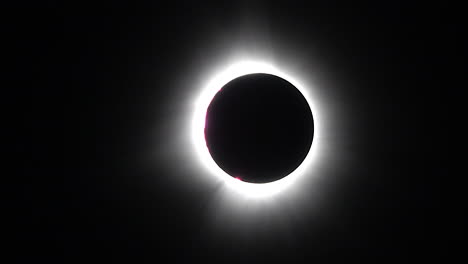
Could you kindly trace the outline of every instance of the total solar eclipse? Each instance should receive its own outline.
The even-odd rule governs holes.
[[[242,75],[225,84],[213,97],[207,109],[204,129],[206,145],[212,158],[219,167],[229,175],[244,182],[255,183],[267,183],[276,181],[287,176],[297,168],[305,159],[312,145],[314,130],[313,115],[306,99],[296,87],[286,80],[275,75],[263,73]]]

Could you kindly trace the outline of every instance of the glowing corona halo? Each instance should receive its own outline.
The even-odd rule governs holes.
[[[293,77],[276,68],[273,64],[255,61],[242,61],[231,65],[224,70],[215,75],[204,87],[200,95],[195,102],[195,107],[192,122],[192,141],[195,149],[195,153],[211,175],[224,182],[226,187],[243,195],[248,198],[270,197],[280,193],[294,185],[300,177],[304,175],[315,155],[317,145],[315,141],[318,132],[320,131],[312,102],[306,89]],[[272,182],[259,184],[240,181],[224,172],[213,160],[206,144],[204,133],[207,109],[213,98],[222,87],[229,82],[234,79],[241,76],[256,73],[263,73],[275,75],[288,81],[300,91],[307,101],[314,116],[314,136],[311,148],[307,156],[298,168],[282,179]]]

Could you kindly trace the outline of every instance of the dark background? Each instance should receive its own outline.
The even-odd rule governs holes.
[[[441,156],[449,152],[446,137],[440,137],[448,125],[445,118],[449,104],[448,96],[461,95],[461,18],[456,6],[387,2],[339,4],[246,2],[190,3],[181,2],[171,5],[153,1],[141,4],[117,2],[97,4],[70,3],[66,5],[52,2],[4,8],[3,38],[6,63],[4,94],[7,120],[12,122],[4,129],[10,133],[5,140],[14,147],[7,154],[14,159],[14,172],[6,175],[4,212],[7,247],[2,249],[18,261],[67,262],[85,260],[111,262],[202,261],[308,260],[344,258],[358,260],[446,258],[451,216],[447,213],[443,187],[451,178]],[[163,128],[173,116],[165,104],[174,93],[169,84],[184,77],[179,74],[201,65],[194,65],[190,59],[221,32],[227,35],[245,13],[255,17],[256,11],[266,20],[273,40],[293,44],[300,54],[307,54],[311,46],[332,76],[347,84],[347,89],[337,87],[328,94],[346,102],[350,111],[341,119],[353,129],[344,141],[351,141],[352,155],[358,160],[346,170],[346,176],[334,192],[336,197],[327,210],[328,219],[317,225],[306,217],[295,225],[293,242],[277,237],[274,229],[268,230],[268,239],[237,240],[230,237],[205,238],[198,233],[203,223],[200,209],[210,194],[182,191],[166,180],[148,188],[142,178],[149,176],[164,179],[176,177],[168,165],[157,161],[152,170],[143,169],[139,164],[141,158],[151,151],[148,138],[164,136],[162,132],[154,134],[154,126]]]

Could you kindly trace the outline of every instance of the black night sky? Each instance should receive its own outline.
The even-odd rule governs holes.
[[[3,98],[10,107],[4,112],[12,123],[3,128],[12,134],[3,139],[13,148],[5,154],[14,158],[14,173],[5,174],[6,203],[4,208],[6,252],[18,263],[118,262],[127,263],[206,263],[280,261],[286,263],[324,261],[344,258],[349,261],[413,260],[445,258],[447,217],[443,189],[450,176],[439,154],[449,153],[447,141],[441,140],[450,96],[461,94],[460,76],[461,18],[455,7],[402,2],[338,3],[255,1],[210,2],[199,1],[178,3],[119,1],[87,5],[81,2],[65,4],[47,1],[28,5],[5,8],[3,34],[7,66]],[[209,73],[223,66],[224,57],[232,58],[238,50],[274,57],[276,65],[295,68],[302,78],[314,80],[315,94],[320,95],[328,126],[323,141],[326,157],[311,174],[318,175],[324,190],[318,192],[310,185],[301,186],[300,198],[271,200],[268,208],[251,205],[245,214],[217,198],[222,189],[201,174],[190,143],[184,137],[190,133],[180,124],[191,121],[189,107]],[[300,133],[303,117],[297,118],[298,109],[288,108],[296,118],[295,130],[279,130],[266,141],[268,159],[253,165],[282,175],[299,157],[271,155],[273,149],[292,147],[284,142],[275,147],[268,143],[288,132],[291,144],[307,143],[311,139]],[[271,117],[285,112],[265,106],[260,115]],[[234,144],[218,134],[217,141]],[[252,100],[259,100],[260,94],[253,94]],[[248,118],[250,112],[238,112]],[[244,144],[250,148],[256,140]],[[266,165],[274,162],[274,170]]]

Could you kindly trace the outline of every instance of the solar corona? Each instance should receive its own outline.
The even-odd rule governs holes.
[[[213,75],[208,80],[202,88],[200,93],[195,102],[191,127],[191,139],[197,158],[203,165],[210,176],[220,181],[229,189],[248,198],[267,198],[284,192],[285,190],[293,188],[310,167],[316,152],[318,141],[315,139],[320,132],[320,127],[314,106],[309,94],[309,88],[304,86],[296,77],[281,70],[273,64],[263,61],[241,61],[229,65]],[[311,131],[308,136],[308,144],[305,144],[305,148],[297,166],[292,167],[286,172],[267,181],[258,181],[251,177],[246,179],[245,175],[238,175],[230,171],[228,167],[221,168],[219,160],[215,160],[216,157],[212,145],[210,154],[209,141],[206,134],[210,127],[207,118],[208,112],[213,103],[213,99],[221,94],[223,87],[227,87],[235,80],[241,80],[246,79],[246,76],[254,76],[267,77],[271,79],[277,79],[292,87],[296,92],[305,101],[305,105],[309,105],[310,121]],[[266,97],[268,97],[268,91],[266,90]]]

